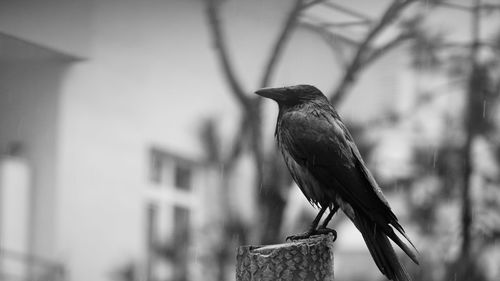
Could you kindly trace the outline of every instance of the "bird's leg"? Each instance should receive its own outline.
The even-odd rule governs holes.
[[[295,240],[306,239],[313,235],[318,234],[317,231],[317,227],[321,218],[326,210],[327,206],[323,207],[322,207],[313,221],[309,229],[309,230],[304,233],[293,235],[287,237],[286,240]]]
[[[330,221],[335,213],[338,211],[339,207],[338,205],[334,205],[332,209],[330,211],[328,215],[323,222],[323,224],[317,229],[317,233],[322,234],[327,234],[332,233],[334,237],[334,241],[336,240],[337,236],[336,230],[328,228],[327,226]]]
[[[328,215],[323,222],[323,223],[320,228],[327,228],[327,226],[330,221],[335,213],[338,211],[339,207],[338,205],[334,205],[334,206],[330,211]]]

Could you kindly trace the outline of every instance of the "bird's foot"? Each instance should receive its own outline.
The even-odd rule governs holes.
[[[286,241],[295,241],[305,239],[307,239],[313,236],[323,235],[328,234],[332,234],[333,236],[333,241],[335,241],[337,237],[337,232],[333,229],[323,227],[320,228],[306,231],[306,232],[286,237]]]
[[[304,239],[308,239],[309,237],[313,236],[315,231],[313,230],[309,230],[309,231],[302,233],[294,235],[288,236],[286,237],[286,241],[295,241]]]
[[[336,241],[337,237],[337,233],[336,230],[329,228],[325,227],[321,227],[316,230],[316,233],[318,233],[314,235],[319,235],[332,234],[333,236],[333,241]]]

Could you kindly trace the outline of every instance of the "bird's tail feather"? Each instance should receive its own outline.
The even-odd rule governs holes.
[[[382,228],[378,227],[375,222],[368,218],[363,214],[357,212],[353,221],[357,228],[360,230],[371,255],[380,271],[390,280],[399,281],[411,281],[411,278],[404,266],[400,263],[392,246],[387,236]]]
[[[415,250],[413,250],[404,243],[396,234],[390,226],[387,226],[386,230],[385,231],[386,235],[400,247],[416,264],[419,264],[418,257],[417,258],[418,253],[417,249],[406,234],[402,228],[403,227],[396,228],[401,235],[408,241],[413,248]]]

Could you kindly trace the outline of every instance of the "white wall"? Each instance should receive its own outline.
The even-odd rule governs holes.
[[[0,32],[11,34],[30,42],[79,57],[85,57],[89,54],[90,20],[90,13],[93,0],[86,0],[82,1],[74,0],[46,0],[42,1],[30,0],[22,0],[10,1],[0,1]]]
[[[0,250],[17,253],[29,253],[30,195],[31,191],[31,170],[26,160],[19,156],[0,156]],[[27,277],[27,265],[19,260],[15,260],[4,258],[9,255],[2,252],[2,257],[0,260],[0,269],[3,274],[11,274],[25,278]]]
[[[145,251],[145,207],[143,198],[147,182],[147,158],[149,154],[149,146],[154,144],[177,153],[195,157],[202,155],[196,135],[200,118],[218,112],[220,118],[226,118],[236,110],[229,99],[224,96],[225,88],[218,72],[218,66],[213,58],[206,30],[202,3],[195,1],[100,1],[93,12],[93,22],[92,51],[88,61],[79,64],[72,68],[65,83],[60,131],[60,161],[59,184],[61,188],[59,195],[61,209],[57,236],[59,257],[68,263],[72,280],[106,280],[114,269],[131,259],[141,258]]]
[[[56,209],[55,195],[56,191],[56,178],[57,144],[56,132],[59,120],[59,91],[60,83],[64,76],[66,64],[61,62],[37,61],[29,60],[25,61],[0,61],[0,148],[3,153],[11,142],[20,142],[25,150],[23,154],[33,169],[32,193],[30,201],[31,233],[30,243],[33,253],[50,257],[54,242],[54,231],[56,223],[54,216]]]

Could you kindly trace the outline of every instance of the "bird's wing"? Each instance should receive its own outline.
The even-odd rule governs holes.
[[[289,152],[296,162],[306,168],[323,187],[333,189],[346,202],[357,210],[362,212],[378,225],[383,228],[385,233],[395,242],[413,259],[417,262],[415,254],[395,234],[389,224],[398,230],[415,249],[413,244],[406,235],[396,216],[392,211],[380,188],[364,163],[352,137],[343,123],[332,114],[326,115],[322,113],[314,114],[308,114],[296,111],[283,120],[282,128],[286,131],[283,135]]]
[[[342,198],[350,204],[363,210],[369,214],[384,213],[389,213],[394,216],[374,179],[366,168],[351,137],[343,125],[331,116],[307,114],[297,111],[288,115],[283,121],[282,127],[285,131],[283,141],[288,143],[289,152],[296,162],[308,169],[313,176],[327,188],[333,188]]]
[[[389,208],[389,204],[383,194],[381,189],[371,173],[366,166],[357,147],[354,142],[353,138],[344,124],[335,120],[331,117],[329,119],[331,123],[333,123],[340,127],[344,135],[345,140],[351,151],[352,152],[354,161],[355,161],[357,170],[363,175],[364,179],[368,182],[372,189],[380,200]]]
[[[350,146],[357,163],[358,168],[364,176],[365,179],[369,182],[376,194],[383,203],[390,209],[389,205],[383,194],[381,189],[375,180],[373,176],[366,166],[356,145],[355,144],[353,139],[348,130],[342,122],[336,122],[342,128],[345,133],[346,139]],[[407,235],[402,227],[399,223],[395,215],[394,215],[391,210],[390,214],[392,218],[389,223],[394,226],[405,238],[412,246],[416,249],[415,247]]]

